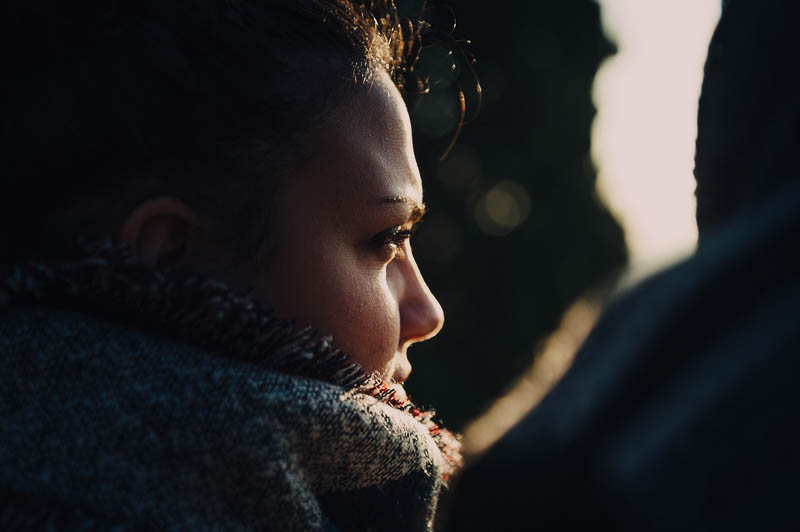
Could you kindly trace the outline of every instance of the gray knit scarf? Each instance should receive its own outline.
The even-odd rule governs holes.
[[[276,318],[270,309],[211,280],[183,272],[159,273],[137,263],[125,247],[108,243],[94,247],[81,259],[65,262],[33,262],[8,268],[0,282],[0,500],[1,529],[340,530],[431,530],[439,492],[460,463],[458,438],[434,423],[434,414],[394,396],[394,391],[377,377],[368,375],[315,331]]]

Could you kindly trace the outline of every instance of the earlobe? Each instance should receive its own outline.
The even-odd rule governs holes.
[[[192,209],[184,203],[174,198],[166,197],[157,197],[144,202],[131,211],[122,224],[120,235],[123,242],[128,244],[135,255],[144,263],[153,268],[162,268],[179,264],[186,256],[189,246],[191,227],[199,225],[199,219]]]

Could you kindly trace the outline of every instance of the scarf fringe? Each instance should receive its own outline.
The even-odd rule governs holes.
[[[298,326],[295,321],[275,317],[274,309],[256,301],[250,295],[235,292],[223,284],[187,271],[155,271],[138,262],[127,245],[115,244],[108,240],[83,244],[81,259],[54,263],[34,261],[11,266],[0,282],[0,306],[36,304],[99,315],[106,319],[134,325],[146,331],[171,337],[227,357],[255,364],[270,370],[321,380],[370,396],[410,415],[425,427],[438,446],[445,460],[443,475],[445,483],[462,465],[460,437],[434,422],[435,411],[419,409],[407,398],[399,399],[395,389],[377,374],[369,375],[344,353],[334,347],[330,336],[321,337],[315,328]]]

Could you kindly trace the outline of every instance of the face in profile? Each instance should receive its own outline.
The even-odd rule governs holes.
[[[410,122],[402,97],[386,73],[381,73],[372,85],[363,87],[334,110],[319,138],[319,148],[311,159],[289,177],[277,197],[273,227],[274,249],[264,267],[254,274],[255,296],[274,305],[279,314],[312,324],[320,332],[333,335],[334,343],[368,372],[377,371],[386,379],[402,383],[412,370],[406,353],[411,344],[433,337],[443,325],[443,310],[426,285],[414,259],[409,238],[424,211],[422,183],[413,152]]]
[[[410,123],[405,104],[387,73],[380,73],[372,84],[360,87],[333,110],[319,132],[312,157],[291,173],[266,208],[271,208],[270,244],[266,259],[231,271],[219,279],[235,288],[248,290],[255,298],[275,307],[278,315],[311,325],[324,335],[332,335],[334,343],[369,373],[378,372],[385,380],[403,383],[412,369],[406,353],[411,344],[433,337],[443,325],[443,311],[426,285],[415,262],[409,237],[424,214],[422,183],[413,152]],[[185,238],[188,226],[203,227],[203,223],[188,206],[174,199],[161,197],[145,202],[130,213],[122,227],[122,239],[131,245],[144,262],[158,267],[167,259],[187,263],[201,271],[219,271],[217,260],[226,261],[224,246],[200,239]]]

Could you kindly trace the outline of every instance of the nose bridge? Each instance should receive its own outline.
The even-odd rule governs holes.
[[[400,308],[401,330],[401,342],[405,344],[424,340],[436,335],[442,327],[444,320],[443,309],[427,285],[418,267],[409,247],[403,260],[399,261],[398,267],[402,276],[402,293],[398,294],[398,303]]]

